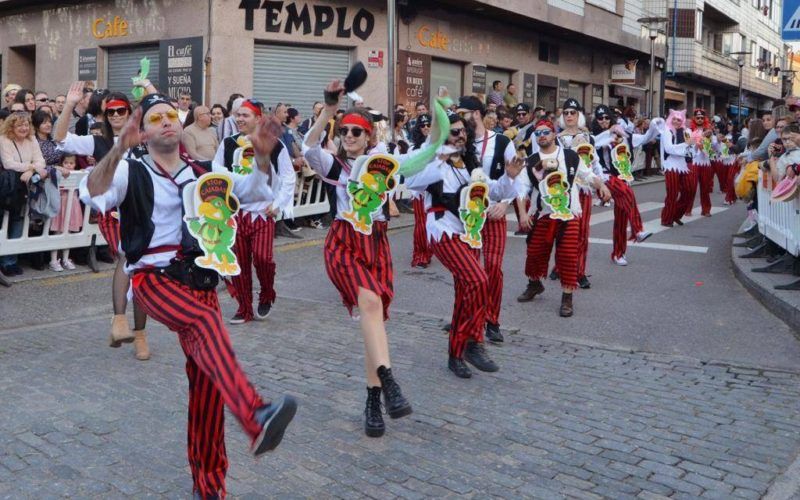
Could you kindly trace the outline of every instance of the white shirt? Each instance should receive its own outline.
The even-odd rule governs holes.
[[[293,218],[294,192],[297,177],[292,164],[292,160],[287,146],[281,142],[283,147],[278,157],[277,176],[271,166],[271,175],[265,174],[269,179],[266,188],[267,196],[251,202],[241,202],[241,210],[250,213],[251,217],[257,217],[266,218],[266,210],[271,204],[279,209],[284,218]],[[212,162],[214,169],[222,169],[228,171],[225,165],[224,140],[219,146]]]
[[[678,144],[673,144],[673,133],[670,129],[666,128],[661,132],[661,146],[662,166],[664,170],[682,173],[688,173],[689,169],[686,162],[685,157],[687,153],[688,146],[685,142]]]
[[[488,178],[491,174],[491,169],[494,162],[494,153],[496,146],[496,141],[497,133],[487,131],[484,136],[475,139],[476,157],[483,170]],[[512,141],[509,142],[503,153],[506,164],[510,163],[516,156],[516,151]],[[513,197],[510,199],[500,201],[513,202]],[[490,199],[490,206],[497,202]]]
[[[421,193],[429,186],[443,180],[443,193],[457,193],[461,187],[469,185],[471,176],[466,168],[457,168],[438,158],[434,158],[421,172],[407,178],[405,184],[408,189]],[[440,241],[443,235],[464,234],[463,224],[459,217],[446,209],[441,217],[437,218],[438,213],[427,213],[426,230],[429,238]],[[500,201],[506,199],[513,199],[516,195],[516,191],[513,181],[505,174],[496,180],[487,179],[490,201]],[[431,208],[432,199],[429,195],[425,197],[426,210]]]
[[[87,156],[93,156],[95,145],[94,136],[90,135],[81,136],[68,132],[64,140],[56,143],[58,149],[66,153]],[[114,145],[117,141],[116,135],[114,138]]]
[[[706,167],[710,166],[712,158],[702,149],[702,144],[696,143],[692,150],[692,163],[697,166]],[[712,147],[715,151],[718,145],[716,137],[712,135],[711,139]]]
[[[151,219],[154,225],[154,232],[148,248],[170,245],[180,245],[182,223],[182,200],[177,185],[196,179],[194,172],[191,167],[185,165],[173,176],[175,183],[163,175],[149,156],[145,155],[140,161],[144,164],[153,181],[154,195],[154,205]],[[93,197],[88,192],[88,176],[83,178],[79,187],[80,198],[86,204],[103,213],[121,204],[126,197],[129,177],[129,165],[127,160],[122,160],[118,163],[110,188],[105,192]],[[264,199],[271,195],[267,182],[267,175],[255,166],[253,173],[246,175],[233,174],[224,168],[213,166],[212,171],[228,174],[234,181],[233,193],[238,197],[241,203],[246,203]],[[133,264],[127,263],[124,271],[129,274],[134,270],[145,267],[165,267],[176,254],[175,250],[141,256],[140,260]]]
[[[587,132],[582,131],[575,134],[561,133],[564,135],[559,135],[558,140],[562,147],[566,149],[575,150],[579,144],[575,144],[577,139],[582,137],[586,139],[583,143],[591,143],[590,139],[592,136]],[[596,148],[594,158],[590,169],[594,175],[602,179],[604,182],[608,180],[608,175],[604,173],[599,160],[599,153]],[[594,192],[594,188],[590,185],[579,185],[579,189],[586,194],[591,194]]]

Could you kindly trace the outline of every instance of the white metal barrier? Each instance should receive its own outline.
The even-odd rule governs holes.
[[[67,204],[65,219],[62,225],[64,231],[58,234],[50,234],[51,219],[45,220],[42,235],[31,235],[31,227],[29,213],[26,206],[22,228],[22,237],[10,239],[9,234],[10,215],[7,211],[2,213],[2,226],[0,226],[0,256],[92,246],[94,244],[102,245],[106,243],[96,223],[90,223],[90,210],[85,208],[81,228],[79,232],[69,232],[72,204],[79,203],[72,194],[77,192],[80,181],[88,174],[84,172],[73,172],[69,177],[59,182],[59,188],[67,191],[66,199],[62,198]],[[96,266],[92,257],[90,266],[96,271]]]
[[[298,176],[295,188],[295,196],[293,213],[294,217],[302,217],[326,213],[330,211],[330,207],[324,182],[316,175],[312,177]]]
[[[794,256],[800,258],[800,197],[788,202],[775,202],[771,200],[772,191],[774,183],[770,175],[760,171],[757,189],[758,203],[758,218],[759,232]]]

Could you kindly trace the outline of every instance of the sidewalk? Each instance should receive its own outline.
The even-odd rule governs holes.
[[[364,379],[361,334],[341,306],[280,297],[269,320],[232,328],[232,338],[239,359],[255,385],[268,397],[288,392],[300,398],[299,412],[279,450],[257,463],[248,453],[244,436],[233,419],[228,417],[226,433],[231,463],[228,478],[229,495],[236,498],[319,497],[358,498],[494,497],[507,498],[625,498],[662,496],[759,499],[790,464],[800,447],[800,374],[718,364],[688,358],[612,350],[539,338],[531,332],[508,333],[505,346],[488,348],[502,368],[497,374],[476,373],[471,380],[456,379],[446,368],[447,339],[441,330],[444,319],[395,310],[388,325],[396,376],[415,407],[412,417],[387,421],[387,433],[381,440],[363,436]],[[106,314],[47,325],[0,331],[0,391],[10,403],[0,408],[0,498],[78,497],[83,498],[187,498],[192,490],[185,449],[186,387],[182,354],[174,335],[155,323],[149,325],[153,360],[137,363],[129,346],[110,350],[106,345],[108,318]],[[223,300],[224,318],[232,312],[230,300]]]

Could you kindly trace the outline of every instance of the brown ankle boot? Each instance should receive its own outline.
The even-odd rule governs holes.
[[[150,353],[149,348],[147,343],[146,334],[145,330],[134,331],[135,337],[134,344],[135,350],[135,354],[137,359],[142,361],[150,359]]]
[[[134,336],[129,327],[127,318],[125,314],[113,315],[110,339],[110,347],[115,348],[120,347],[122,343],[129,343],[134,341]]]
[[[561,304],[559,313],[561,317],[571,317],[573,314],[573,307],[572,300],[573,294],[563,292],[562,297]]]

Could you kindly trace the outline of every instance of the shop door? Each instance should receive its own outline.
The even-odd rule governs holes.
[[[433,59],[431,63],[430,94],[430,102],[432,102],[437,95],[438,90],[441,85],[447,87],[450,96],[454,101],[458,101],[458,98],[463,95],[463,89],[462,85],[463,79],[463,66],[460,64],[441,60]]]
[[[338,49],[314,47],[265,44],[256,44],[254,53],[253,76],[253,93],[255,98],[263,102],[266,108],[272,108],[279,103],[290,104],[299,111],[302,117],[307,118],[312,112],[314,102],[322,100],[322,91],[333,79],[343,79],[349,71],[350,54],[348,49]]]
[[[132,87],[132,79],[138,75],[140,67],[140,60],[146,56],[150,62],[150,69],[148,78],[158,86],[159,70],[159,45],[145,45],[139,46],[112,48],[107,49],[107,56],[106,87],[111,91],[125,93],[131,99],[133,98],[131,93]]]
[[[492,83],[497,80],[501,81],[503,84],[503,93],[505,94],[507,88],[509,83],[511,83],[512,73],[508,71],[496,68],[488,67],[486,80],[487,86],[487,95],[491,91],[492,87]]]
[[[547,111],[553,111],[557,107],[556,103],[557,91],[556,87],[541,86],[541,85],[537,87],[537,95],[536,106],[542,106]]]

